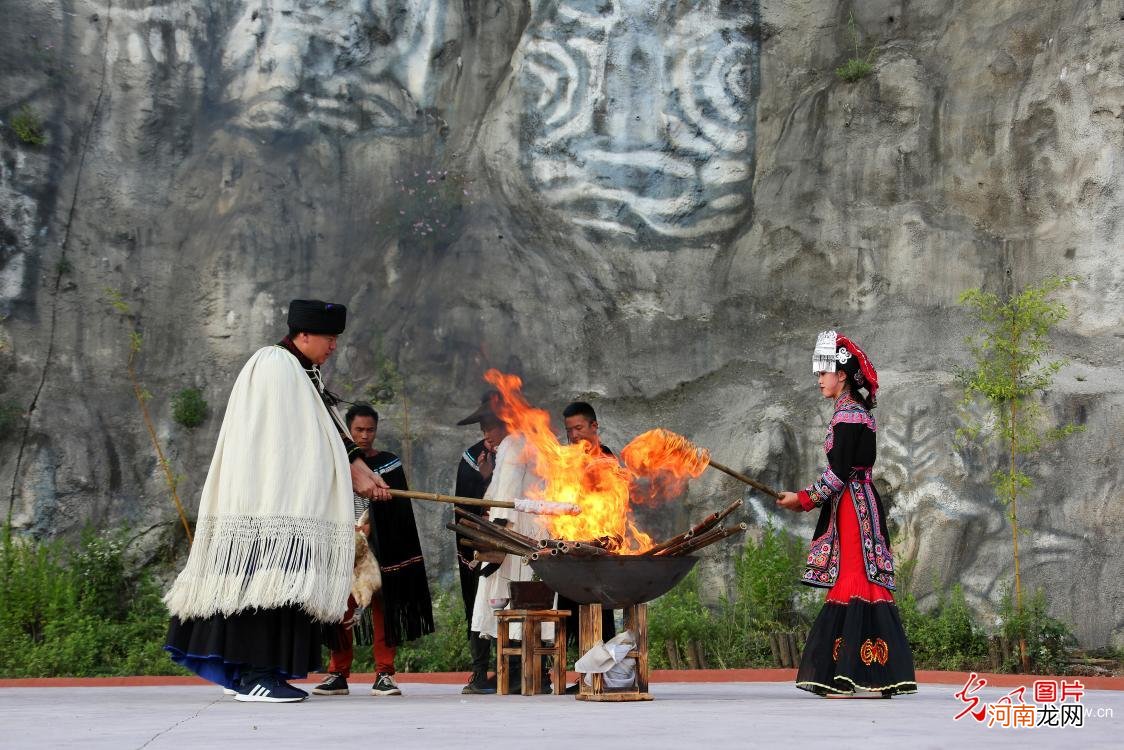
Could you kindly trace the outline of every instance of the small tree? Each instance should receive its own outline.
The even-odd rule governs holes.
[[[126,365],[126,370],[142,415],[142,419],[146,427],[155,452],[165,475],[165,479],[189,542],[193,543],[192,531],[178,493],[178,487],[181,477],[174,474],[170,463],[164,454],[147,406],[152,394],[142,387],[136,372],[136,359],[143,345],[142,335],[135,329],[130,332],[130,350]],[[131,308],[119,290],[106,287],[105,292],[106,302],[117,312],[127,318],[131,316]]]
[[[975,365],[960,372],[965,392],[965,402],[981,401],[986,405],[993,421],[987,424],[972,420],[957,433],[961,439],[980,441],[990,437],[998,440],[1006,453],[1006,466],[993,474],[992,481],[998,496],[1007,508],[1012,530],[1015,606],[1017,613],[1022,611],[1022,592],[1019,560],[1017,502],[1020,492],[1032,487],[1032,480],[1019,468],[1019,457],[1036,452],[1047,442],[1059,439],[1084,428],[1072,425],[1050,428],[1045,426],[1041,407],[1035,398],[1048,389],[1064,360],[1047,360],[1049,349],[1047,336],[1054,325],[1067,317],[1069,311],[1063,303],[1049,300],[1050,294],[1078,278],[1053,276],[1004,300],[993,293],[971,288],[960,295],[959,303],[970,308],[979,328],[967,340]],[[1024,637],[1019,643],[1024,670],[1028,664]]]

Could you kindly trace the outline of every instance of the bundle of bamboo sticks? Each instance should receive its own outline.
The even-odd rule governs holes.
[[[590,540],[572,540],[552,539],[536,540],[459,508],[455,508],[456,522],[445,526],[461,535],[460,545],[485,553],[499,552],[521,556],[528,561],[538,560],[548,556],[569,555],[576,557],[617,555],[623,541],[620,537],[612,535]],[[727,528],[720,524],[743,504],[739,499],[708,517],[688,530],[654,546],[642,554],[650,556],[676,556],[687,555],[732,536],[745,533],[748,527],[744,522]]]
[[[739,499],[712,514],[688,530],[650,548],[643,554],[653,556],[670,556],[685,555],[734,535],[744,533],[749,527],[744,522],[729,528],[720,527],[721,522],[741,506],[743,501]]]

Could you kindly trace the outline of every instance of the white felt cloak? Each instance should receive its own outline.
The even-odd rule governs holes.
[[[526,441],[522,436],[512,435],[505,438],[497,448],[494,473],[484,498],[508,500],[527,497],[543,486],[542,481],[533,474],[533,460],[525,455]],[[474,603],[471,630],[495,638],[497,634],[497,620],[488,599],[509,598],[511,581],[532,581],[534,572],[520,556],[508,554],[494,573],[487,577],[480,578]],[[511,529],[535,539],[547,538],[549,534],[545,521],[539,516],[506,508],[490,508],[487,513],[492,520],[507,519]],[[553,640],[553,624],[547,623],[542,626],[543,640]],[[520,625],[512,625],[510,636],[516,639],[521,637]]]
[[[232,390],[200,502],[198,523],[187,563],[164,598],[171,613],[183,619],[235,614],[243,610],[298,605],[318,622],[339,622],[345,614],[352,578],[354,551],[354,528],[350,469],[342,440],[310,378],[293,354],[278,346],[268,346],[255,353],[240,372]]]

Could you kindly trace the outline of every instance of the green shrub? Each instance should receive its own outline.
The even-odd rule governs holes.
[[[680,650],[692,642],[701,644],[708,666],[718,668],[736,668],[771,665],[770,633],[800,627],[808,622],[810,611],[818,602],[816,594],[799,583],[804,559],[803,542],[783,531],[766,525],[759,542],[749,541],[735,562],[735,579],[730,595],[712,609],[702,603],[698,593],[698,579],[695,571],[672,590],[649,606],[650,659],[656,668],[669,668],[668,643],[675,643]]]
[[[23,143],[36,146],[46,143],[46,136],[40,118],[28,105],[24,105],[12,118],[10,126],[17,137]]]
[[[897,601],[907,638],[913,651],[915,666],[922,669],[964,670],[986,668],[987,651],[987,636],[975,623],[961,587],[958,583],[948,592],[942,592],[935,608],[929,612],[921,613],[914,595],[908,592],[898,594]]]
[[[648,619],[649,635],[649,653],[652,666],[658,668],[667,668],[671,666],[667,654],[667,643],[683,645],[695,641],[705,644],[713,641],[717,631],[715,615],[701,602],[698,593],[698,580],[697,571],[693,571],[675,587],[649,605]]]
[[[187,388],[180,391],[173,399],[173,417],[176,422],[187,428],[194,428],[203,423],[208,415],[209,407],[201,391],[196,388]]]
[[[854,19],[853,12],[850,12],[848,22],[848,34],[852,43],[854,55],[836,69],[835,74],[841,79],[847,82],[852,83],[865,77],[872,72],[873,66],[871,61],[874,54],[873,47],[865,57],[860,55],[859,42],[859,36]]]
[[[836,68],[835,72],[838,77],[845,82],[852,83],[862,79],[869,75],[873,70],[873,65],[867,60],[863,58],[850,58],[842,65]]]
[[[807,619],[807,594],[815,594],[800,581],[806,559],[806,546],[803,541],[792,535],[768,525],[763,529],[760,542],[748,542],[735,563],[735,598],[737,605],[745,610],[747,617],[763,628],[786,628],[806,623]]]
[[[0,555],[0,677],[109,676],[144,674],[185,674],[162,651],[169,616],[162,602],[158,585],[144,567],[131,576],[126,565],[124,532],[84,533],[78,547],[69,555],[63,542],[40,543],[16,537],[6,525]]]
[[[1003,665],[1004,671],[1019,671],[1019,640],[1025,638],[1031,671],[1046,674],[1063,674],[1067,667],[1067,646],[1076,642],[1068,625],[1047,614],[1047,601],[1044,593],[1040,588],[1033,596],[1024,600],[1021,612],[1017,609],[1010,591],[1006,592],[1001,602],[1000,613],[1002,635],[1009,639],[1012,649],[1011,659]]]
[[[466,671],[471,668],[471,657],[468,650],[467,635],[467,624],[459,589],[439,591],[434,600],[433,605],[436,631],[398,648],[396,664],[398,668],[408,672],[433,672]]]

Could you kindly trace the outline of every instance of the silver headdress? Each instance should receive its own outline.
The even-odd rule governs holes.
[[[813,374],[837,371],[837,364],[843,364],[851,357],[850,353],[845,349],[837,349],[837,332],[832,330],[822,332],[818,335],[813,355]]]

